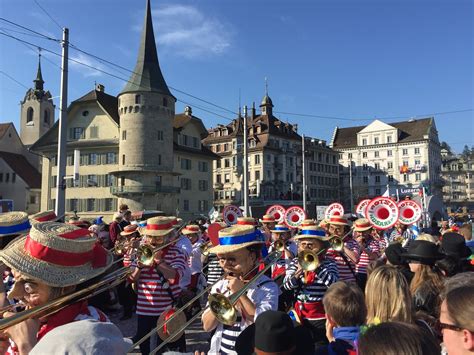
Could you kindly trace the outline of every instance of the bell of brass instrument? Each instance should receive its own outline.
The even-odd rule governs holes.
[[[329,241],[330,244],[332,249],[339,252],[343,250],[344,248],[344,242],[342,238],[335,236],[333,236]]]
[[[298,262],[304,271],[313,271],[317,269],[320,263],[319,261],[318,254],[322,252],[317,253],[311,250],[302,250],[298,255]]]
[[[127,248],[124,242],[117,241],[113,249],[113,254],[119,256],[123,256],[127,252]]]
[[[153,265],[154,260],[157,252],[163,249],[164,249],[170,245],[175,243],[175,241],[171,241],[157,247],[154,247],[148,244],[144,244],[140,245],[137,249],[138,258],[139,262],[148,267],[149,266]]]
[[[209,242],[202,244],[200,247],[200,251],[203,256],[208,256],[209,254],[209,249],[213,247],[213,246],[211,242]]]
[[[277,251],[283,252],[284,251],[285,243],[283,240],[279,239],[278,239],[273,242],[273,249]]]

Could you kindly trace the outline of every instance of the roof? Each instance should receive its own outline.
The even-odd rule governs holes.
[[[28,161],[23,155],[5,152],[0,152],[0,156],[23,181],[31,188],[41,188],[41,174],[37,171],[35,167],[28,162]]]
[[[174,151],[179,151],[187,153],[211,157],[209,158],[216,159],[220,157],[214,153],[209,149],[203,145],[201,145],[201,149],[197,149],[179,145],[175,142],[174,141],[173,146]]]
[[[0,123],[0,140],[5,135],[8,130],[8,128],[14,123],[10,122],[8,123]]]
[[[417,141],[427,139],[423,137],[428,134],[434,123],[433,118],[425,118],[395,123],[390,123],[389,125],[399,130],[398,143],[404,143]],[[357,127],[337,128],[335,136],[333,140],[333,148],[348,148],[357,146],[357,134],[368,126],[355,126]]]
[[[199,126],[200,134],[201,138],[203,138],[207,136],[208,132],[201,119],[195,116],[182,113],[183,114],[178,114],[174,116],[173,123],[173,129],[176,130],[180,130],[190,123],[193,122]]]
[[[152,20],[150,4],[150,0],[147,0],[144,24],[142,32],[139,51],[135,68],[129,80],[120,94],[131,92],[156,92],[173,97],[166,83],[161,71],[158,58]]]
[[[80,98],[72,102],[71,105],[77,102],[95,101],[100,104],[111,118],[119,125],[118,98],[108,94],[103,91],[99,91],[94,89]]]

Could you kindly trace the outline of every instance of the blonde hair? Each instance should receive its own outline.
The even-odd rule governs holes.
[[[434,244],[438,244],[439,243],[439,239],[431,234],[423,233],[424,234],[420,234],[416,239],[417,240],[422,240],[434,243]]]
[[[408,283],[405,277],[400,270],[393,266],[389,265],[384,265],[375,269],[369,277],[366,286],[365,291],[367,310],[367,324],[380,322],[397,321],[408,323],[414,323],[414,310],[413,303]]]

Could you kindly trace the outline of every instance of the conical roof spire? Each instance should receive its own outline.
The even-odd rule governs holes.
[[[41,53],[39,53],[38,67],[36,79],[33,81],[35,84],[35,90],[44,90],[44,85],[43,87],[44,81],[42,77],[41,66]]]
[[[135,68],[129,80],[121,93],[147,91],[157,92],[166,95],[173,96],[169,90],[161,71],[159,64],[155,40],[151,13],[150,0],[147,0],[144,25],[141,37],[139,52]]]

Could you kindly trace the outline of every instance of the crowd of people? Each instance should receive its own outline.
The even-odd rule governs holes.
[[[387,230],[377,230],[365,217],[350,221],[341,215],[320,221],[304,220],[297,229],[278,223],[272,215],[265,215],[260,219],[239,216],[235,225],[201,219],[185,222],[175,216],[157,216],[137,221],[127,206],[122,205],[109,225],[100,218],[90,222],[76,217],[60,223],[51,211],[29,216],[21,211],[0,214],[1,261],[4,277],[0,298],[4,320],[0,321],[0,351],[6,354],[124,354],[138,347],[141,353],[185,353],[195,351],[186,341],[186,324],[200,320],[203,331],[209,334],[209,354],[463,354],[474,353],[474,275],[470,244],[471,234],[444,227],[414,236],[409,227],[400,223]],[[123,309],[122,320],[131,319],[136,312],[136,334],[130,339],[125,339],[116,325],[109,320],[106,314],[115,297]],[[86,299],[81,292],[92,291],[108,277],[113,283],[113,287]],[[22,320],[8,323],[19,312],[46,306],[50,307]]]

